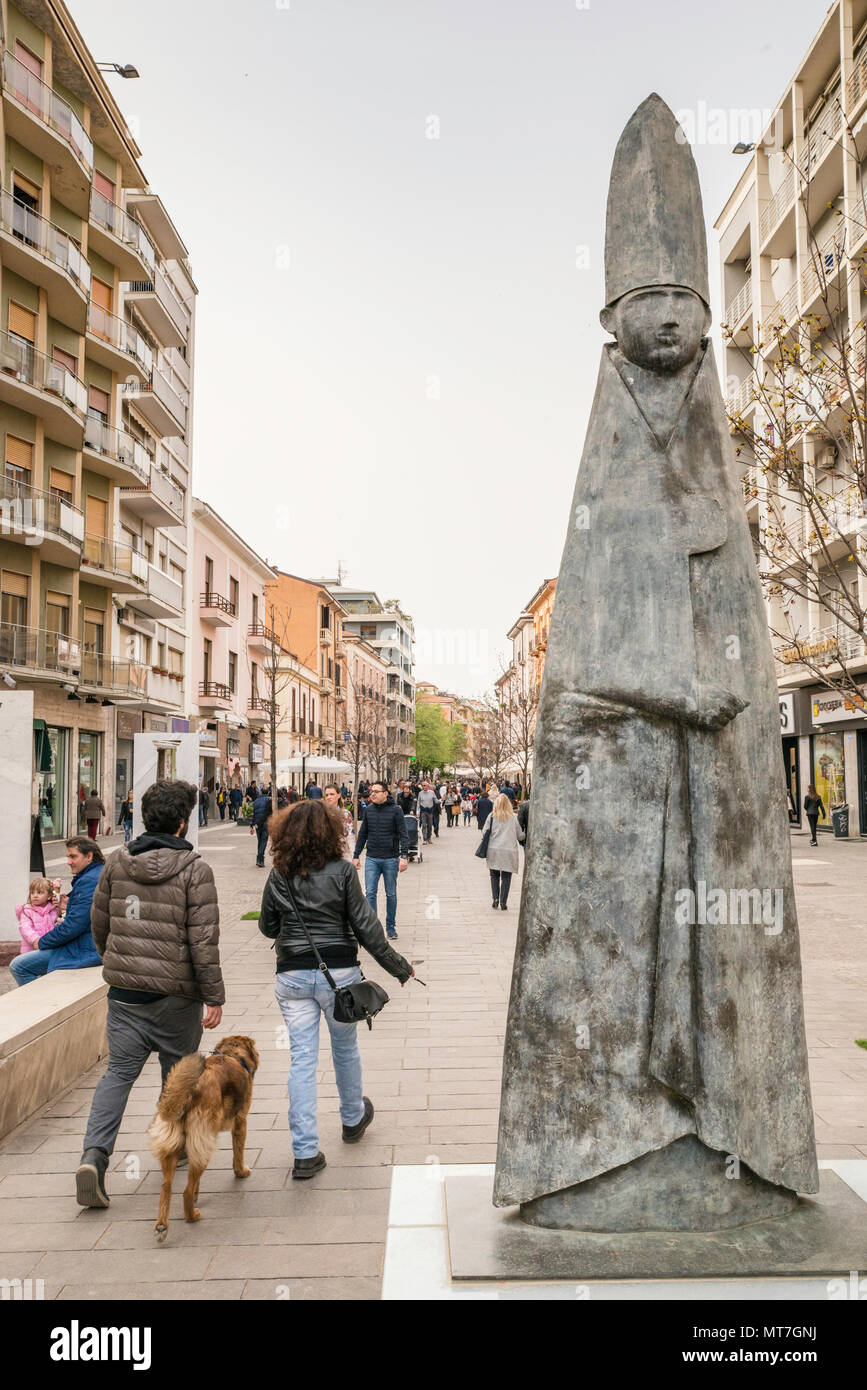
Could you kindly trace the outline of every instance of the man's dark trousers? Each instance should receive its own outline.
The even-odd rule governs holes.
[[[152,1052],[159,1053],[163,1085],[172,1066],[181,1058],[198,1050],[202,1035],[202,1002],[169,996],[150,1003],[130,1004],[108,998],[107,1027],[109,1058],[108,1068],[96,1087],[83,1147],[100,1149],[112,1153],[131,1089]]]
[[[264,856],[267,848],[269,835],[267,822],[261,822],[256,826],[257,842],[257,864],[264,867]]]

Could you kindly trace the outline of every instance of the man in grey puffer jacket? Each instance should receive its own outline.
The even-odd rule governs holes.
[[[213,872],[184,837],[197,800],[197,789],[185,781],[157,782],[143,794],[141,808],[146,832],[110,857],[99,881],[91,909],[91,929],[109,987],[107,1029],[110,1062],[95,1091],[84,1142],[84,1152],[76,1174],[77,1202],[83,1206],[109,1206],[103,1179],[132,1087],[152,1051],[159,1055],[164,1084],[170,1068],[182,1057],[198,1050],[203,1030],[220,1024],[225,994],[219,959],[219,916]]]

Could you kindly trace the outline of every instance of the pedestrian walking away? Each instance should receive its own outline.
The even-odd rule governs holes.
[[[81,969],[100,965],[100,957],[91,932],[91,909],[95,888],[106,863],[97,842],[80,834],[66,841],[67,863],[72,872],[72,884],[69,894],[60,896],[59,908],[63,915],[52,929],[39,936],[34,949],[13,959],[10,965],[10,972],[17,985],[23,986],[44,975],[59,969]]]
[[[128,843],[131,837],[132,831],[134,814],[133,809],[133,789],[130,789],[126,797],[121,804],[120,814],[118,820],[118,824],[122,827],[124,835],[124,844]]]
[[[210,797],[209,792],[206,786],[202,786],[198,794],[199,810],[199,826],[207,826],[208,822],[208,814],[210,803]]]
[[[488,795],[484,793],[477,798],[475,809],[475,813],[477,818],[478,830],[483,831],[486,820],[493,810],[493,801]]]
[[[509,797],[503,792],[497,796],[490,818],[490,830],[487,848],[486,860],[490,875],[493,909],[507,910],[508,899],[512,875],[518,871],[520,858],[517,846],[525,837]]]
[[[395,805],[385,782],[372,782],[370,800],[361,819],[356,843],[354,864],[359,870],[361,852],[367,848],[365,867],[365,891],[370,908],[376,913],[378,885],[381,876],[384,880],[386,896],[386,933],[389,938],[396,939],[397,880],[399,874],[408,867],[408,836],[403,812]]]
[[[145,832],[112,855],[98,882],[92,909],[93,938],[103,965],[103,977],[109,986],[107,1002],[108,1067],[95,1090],[84,1140],[84,1150],[76,1175],[76,1200],[83,1207],[107,1207],[110,1200],[105,1188],[105,1174],[131,1090],[152,1052],[159,1054],[163,1085],[174,1063],[198,1049],[203,1027],[214,1028],[220,1023],[225,995],[219,960],[219,916],[213,872],[185,837],[198,798],[195,786],[183,781],[160,781],[147,788],[140,803]]]
[[[87,829],[87,836],[93,840],[97,840],[101,818],[106,817],[106,810],[96,788],[92,788],[89,796],[83,801],[82,813]]]
[[[462,814],[464,827],[471,823],[473,807],[468,793],[462,795],[460,806]]]
[[[272,823],[273,866],[264,890],[258,929],[276,943],[276,997],[288,1034],[290,1056],[289,1077],[289,1124],[293,1156],[292,1179],[308,1180],[327,1165],[319,1146],[317,1114],[317,1075],[320,1023],[323,1014],[329,1031],[344,1143],[358,1143],[373,1119],[375,1106],[364,1094],[356,1024],[334,1020],[334,992],[319,968],[307,931],[339,989],[362,980],[357,951],[359,942],[402,986],[414,973],[410,964],[389,945],[375,912],[364,898],[355,869],[343,857],[343,822],[339,812],[318,799],[279,811]]]
[[[268,843],[268,822],[272,812],[272,798],[263,791],[257,795],[252,804],[252,813],[250,833],[257,835],[257,849],[256,866],[265,868],[264,856]]]
[[[826,821],[827,816],[822,799],[819,795],[814,785],[810,783],[804,801],[804,808],[810,828],[811,839],[810,843],[813,847],[817,846],[817,829],[819,814]]]
[[[437,798],[429,781],[423,781],[417,800],[418,814],[420,819],[423,843],[430,844],[433,827],[433,817],[434,809],[437,804]]]

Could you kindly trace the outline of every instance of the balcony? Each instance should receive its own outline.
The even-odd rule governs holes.
[[[831,97],[812,123],[813,128],[807,140],[806,159],[806,169],[811,179],[815,178],[818,166],[833,147],[838,144],[838,139],[843,123],[843,116],[839,101]]]
[[[176,619],[184,616],[183,586],[151,563],[148,567],[147,585],[146,592],[135,597],[131,602],[134,609],[150,617],[160,619],[168,618]]]
[[[53,196],[81,218],[87,218],[93,165],[93,145],[80,120],[68,103],[19,61],[9,50],[3,53],[3,108],[6,133],[51,167]]]
[[[142,383],[149,383],[153,369],[153,354],[151,348],[130,323],[90,301],[87,311],[87,355],[121,376],[127,376],[133,373],[138,375]]]
[[[147,423],[152,433],[159,438],[183,434],[186,429],[186,407],[177,393],[157,367],[154,367],[150,382],[126,382],[123,388],[125,396]]]
[[[343,638],[341,636],[336,642],[334,652],[335,659],[340,660],[345,660],[347,652],[346,645]]]
[[[764,250],[764,244],[778,226],[785,215],[794,205],[795,193],[795,171],[791,167],[776,192],[762,211],[759,223],[759,240]],[[764,254],[782,254],[779,250],[769,251]]]
[[[792,643],[777,645],[774,651],[777,674],[781,679],[792,676],[808,674],[811,666],[824,670],[833,666],[839,666],[839,655],[847,663],[863,664],[867,658],[867,650],[861,638],[843,625],[830,625],[810,630],[803,638],[792,639]]]
[[[200,594],[199,607],[199,616],[202,621],[216,627],[229,627],[234,623],[236,616],[236,607],[230,600],[213,591],[206,591]]]
[[[80,688],[105,696],[145,699],[148,693],[148,671],[146,667],[127,659],[119,659],[99,653],[84,652],[81,657]]]
[[[91,188],[89,247],[119,268],[121,279],[132,281],[150,277],[155,270],[156,257],[153,245],[141,225],[121,207]]]
[[[734,338],[743,321],[750,313],[752,305],[752,289],[751,278],[747,280],[726,308],[725,317],[725,324]]]
[[[227,684],[208,680],[199,682],[198,689],[198,703],[202,707],[224,710],[230,709],[232,704],[232,692]]]
[[[91,283],[90,267],[75,243],[64,231],[13,198],[11,193],[4,190],[0,196],[0,247],[4,267],[46,290],[50,314],[78,332],[83,331]]]
[[[147,228],[155,245],[159,247],[163,257],[168,260],[184,260],[188,254],[187,248],[177,232],[159,196],[143,190],[128,190],[126,197],[127,206],[135,211],[140,220]]]
[[[801,276],[801,298],[803,314],[822,311],[823,299],[829,298],[829,309],[834,313],[840,308],[840,295],[832,296],[837,286],[838,273],[845,256],[844,246],[845,230],[836,226],[820,247],[810,244],[808,251],[810,259]]]
[[[854,65],[847,83],[847,111],[851,121],[857,107],[867,92],[867,57],[861,57]]]
[[[275,707],[272,701],[262,698],[257,694],[253,694],[247,699],[246,710],[246,716],[250,725],[265,725],[270,719]]]
[[[175,293],[164,273],[157,266],[152,279],[126,282],[124,286],[126,300],[134,305],[148,327],[164,348],[179,347],[186,343],[190,327],[190,317],[189,312]]]
[[[81,648],[78,640],[56,632],[0,622],[0,665],[17,667],[36,678],[76,680],[81,664]]]
[[[120,501],[122,506],[144,519],[149,525],[157,527],[172,527],[185,525],[185,494],[166,474],[152,466],[149,471],[147,485],[139,487],[125,487],[120,490]]]
[[[319,683],[319,689],[321,694],[328,695],[332,693],[333,689],[333,682],[332,678],[325,676],[320,676]]]
[[[128,545],[100,536],[85,534],[81,563],[81,577],[88,582],[100,584],[117,593],[139,594],[144,591],[148,580],[148,563],[145,556]]]
[[[756,402],[756,378],[751,373],[726,399],[726,410],[729,416],[744,417]],[[531,643],[531,653],[533,648]]]
[[[38,416],[44,420],[47,435],[58,442],[77,448],[81,447],[84,420],[87,410],[87,394],[83,383],[64,367],[19,338],[6,333],[0,333],[0,400],[19,409]]]
[[[249,624],[247,631],[247,642],[248,650],[267,657],[271,655],[277,644],[276,634],[262,622],[260,621]]]
[[[319,642],[320,646],[328,647],[331,645],[332,637],[332,629],[329,627],[322,627],[319,631]]]
[[[334,691],[334,697],[336,701],[343,702],[346,700],[347,696],[346,688],[341,685],[336,685]]]
[[[816,506],[816,518],[805,517],[806,545],[810,551],[820,551],[834,561],[852,551],[853,537],[864,533],[867,528],[867,518],[862,507],[859,490],[855,487],[823,504],[824,520]]]
[[[129,434],[123,430],[109,426],[100,416],[93,415],[85,420],[83,450],[88,468],[124,486],[142,486],[148,482],[152,464],[149,456],[143,446]]]
[[[0,532],[4,539],[19,540],[30,547],[37,548],[43,560],[77,569],[80,563],[84,534],[84,518],[82,512],[55,495],[3,476],[0,480]]]
[[[183,679],[152,667],[148,676],[148,701],[172,710],[181,711],[185,708]]]

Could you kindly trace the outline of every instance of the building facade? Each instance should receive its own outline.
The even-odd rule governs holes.
[[[725,336],[721,358],[729,415],[773,442],[774,423],[760,387],[779,370],[779,342],[773,326],[785,325],[808,352],[825,351],[824,332],[829,311],[852,343],[853,363],[862,363],[865,298],[863,264],[867,235],[862,199],[866,169],[862,131],[867,119],[867,2],[838,0],[830,8],[715,225],[719,239]],[[807,784],[814,782],[827,807],[846,801],[851,806],[850,833],[867,833],[867,719],[852,704],[820,684],[802,659],[841,649],[851,673],[867,675],[867,649],[861,640],[831,618],[827,607],[772,581],[797,554],[818,556],[821,544],[800,501],[746,451],[741,464],[745,503],[755,545],[770,580],[765,586],[769,624],[774,637],[786,774],[799,819]],[[853,475],[818,419],[792,445],[811,487],[821,491],[834,524],[825,551],[862,606],[867,606],[867,584],[850,553],[863,542],[867,521]],[[785,538],[778,563],[773,557],[778,538]],[[734,431],[743,451],[744,426]]]
[[[343,757],[346,699],[345,666],[347,651],[343,638],[344,608],[323,582],[305,579],[277,569],[267,588],[268,612],[274,607],[274,622],[278,640],[300,665],[318,674],[318,690],[315,695],[299,684],[299,693],[302,703],[297,717],[311,730],[312,751],[326,757]]]
[[[385,761],[386,771],[379,774],[395,781],[408,775],[414,747],[415,719],[415,690],[413,644],[414,632],[411,618],[394,608],[385,609],[375,592],[326,580],[330,592],[343,609],[343,632],[368,644],[376,653],[387,672],[386,705],[387,743]]]
[[[192,501],[192,607],[190,656],[191,728],[200,732],[200,779],[211,791],[216,784],[243,787],[269,779],[272,669],[279,684],[280,647],[266,617],[266,585],[275,572],[209,504],[195,497]]]
[[[83,797],[95,787],[115,822],[116,804],[132,784],[132,738],[141,728],[185,729],[185,584],[189,512],[195,293],[186,248],[138,164],[140,152],[108,87],[65,6],[52,0],[3,0],[0,120],[0,433],[4,450],[0,537],[0,670],[35,696],[31,794],[44,839],[62,838],[83,828]]]

